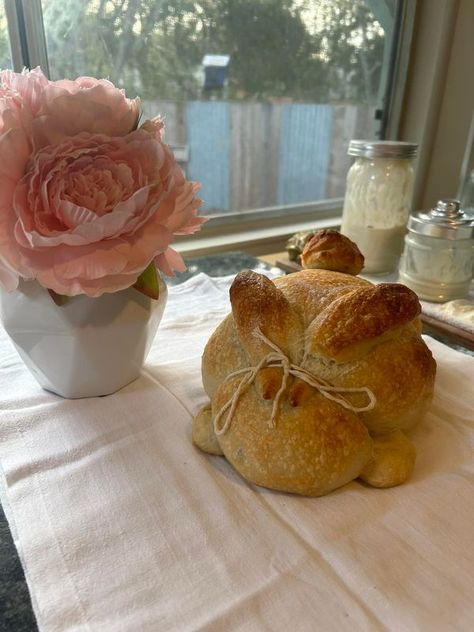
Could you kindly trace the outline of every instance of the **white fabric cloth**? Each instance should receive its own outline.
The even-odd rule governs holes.
[[[429,316],[474,334],[474,300],[471,295],[464,299],[458,299],[442,303],[432,303],[425,301],[420,301],[423,313]]]
[[[474,359],[427,338],[438,363],[436,394],[429,414],[413,434],[418,456],[414,475],[406,485],[382,491],[353,482],[325,497],[315,499],[274,492],[246,484],[223,458],[205,455],[191,444],[191,416],[206,399],[200,381],[200,357],[207,338],[228,310],[228,279],[211,279],[201,274],[183,285],[171,288],[166,313],[141,378],[112,396],[79,400],[64,400],[41,389],[26,370],[2,329],[0,333],[0,460],[4,475],[3,500],[26,575],[39,627],[43,631],[267,631],[470,630],[474,629],[474,583],[473,396]]]

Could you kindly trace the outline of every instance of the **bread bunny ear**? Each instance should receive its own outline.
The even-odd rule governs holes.
[[[358,288],[344,295],[332,303],[317,316],[307,331],[308,351],[313,354],[321,354],[341,362],[349,361],[361,356],[382,340],[392,335],[402,326],[414,320],[420,312],[421,308],[416,294],[408,288],[400,284],[390,284],[382,283],[377,286]]]
[[[266,276],[250,271],[245,271],[237,275],[230,289],[230,296],[233,317],[241,343],[251,361],[257,363],[272,350],[258,335],[259,331],[282,350],[292,361],[296,362],[301,351],[302,327],[298,317],[291,307],[283,293]]]

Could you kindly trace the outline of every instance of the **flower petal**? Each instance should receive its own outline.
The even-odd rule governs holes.
[[[156,256],[154,260],[158,268],[162,270],[166,274],[169,276],[174,276],[174,271],[183,272],[186,270],[186,266],[180,254],[169,246],[165,251]]]

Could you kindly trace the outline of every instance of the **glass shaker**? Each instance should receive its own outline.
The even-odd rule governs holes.
[[[408,224],[408,232],[405,239],[405,248],[400,263],[399,280],[417,293],[420,298],[430,301],[441,302],[464,297],[469,291],[473,272],[474,256],[474,217],[463,212],[460,207],[460,201],[445,199],[439,201],[433,209],[427,212],[416,212],[410,218]]]
[[[403,248],[404,238],[411,205],[414,181],[413,159],[416,155],[418,145],[404,142],[352,140],[349,145],[348,154],[356,158],[348,173],[342,220],[341,232],[357,244],[365,258],[364,272],[373,273],[387,273],[396,270]]]

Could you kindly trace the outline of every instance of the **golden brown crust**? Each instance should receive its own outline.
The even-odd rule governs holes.
[[[255,361],[268,353],[271,349],[257,336],[260,331],[286,353],[290,355],[296,359],[299,351],[296,339],[298,333],[302,334],[302,327],[297,315],[290,305],[284,294],[277,288],[273,282],[263,275],[250,271],[245,271],[237,275],[230,289],[230,297],[234,321],[242,345],[251,361]]]
[[[322,269],[341,272],[353,275],[357,275],[363,268],[364,264],[364,257],[355,243],[338,231],[329,229],[325,229],[317,232],[307,241],[301,255],[301,263],[304,269]]]
[[[360,478],[365,482],[375,487],[384,488],[391,487],[402,484],[410,477],[414,467],[416,456],[415,448],[402,432],[396,431],[386,435],[373,438],[373,452],[372,457],[361,473]]]
[[[208,404],[201,408],[195,416],[193,422],[192,433],[193,443],[202,450],[208,453],[216,455],[224,455],[213,429],[213,422],[210,405]]]
[[[203,384],[205,390],[209,397],[212,397],[215,391],[230,372],[244,368],[249,365],[249,360],[240,342],[231,313],[224,319],[211,336],[206,345],[205,351],[203,355],[201,368]]]
[[[312,343],[311,351],[321,353],[339,361],[346,361],[355,357],[371,346],[376,339],[409,322],[416,318],[421,310],[419,302],[415,293],[404,285],[383,283],[376,286],[365,288],[358,288],[337,299],[316,318],[311,327]]]
[[[308,356],[307,363],[308,369],[334,385],[351,388],[364,385],[374,393],[377,403],[373,410],[359,413],[359,417],[371,433],[379,434],[408,429],[415,425],[423,416],[432,399],[436,369],[436,364],[430,351],[411,323],[395,331],[392,337],[372,346],[368,352],[348,362],[340,363],[320,355]],[[363,405],[363,400],[359,394],[347,398],[355,405]]]
[[[371,283],[361,278],[337,272],[325,270],[312,269],[304,270],[274,279],[274,283],[283,293],[293,309],[298,315],[305,329],[321,312],[338,298],[350,292],[354,289],[364,287],[372,287]]]
[[[273,429],[268,423],[273,403],[259,397],[254,389],[249,389],[240,399],[232,420],[231,430],[217,438],[227,459],[242,476],[248,481],[267,488],[312,496],[320,496],[356,478],[372,456],[372,442],[365,427],[354,414],[322,396],[315,391],[299,406],[292,406],[285,397],[280,403],[280,411]],[[232,395],[239,381],[235,378],[221,386],[212,400],[213,415],[221,408]]]

